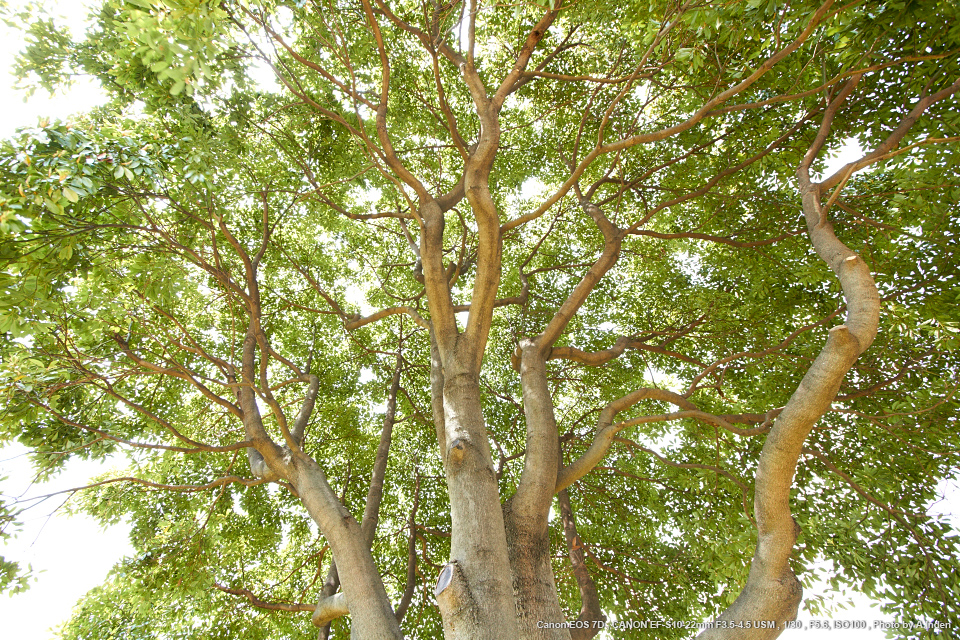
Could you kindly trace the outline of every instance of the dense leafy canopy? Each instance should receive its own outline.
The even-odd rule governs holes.
[[[508,499],[521,481],[527,437],[516,351],[521,339],[545,332],[610,246],[605,224],[625,231],[611,263],[557,337],[547,367],[564,465],[579,459],[593,444],[602,408],[640,388],[655,390],[624,408],[612,447],[592,471],[568,488],[580,550],[607,619],[710,619],[734,601],[744,585],[757,542],[753,482],[766,434],[846,310],[839,283],[813,250],[804,225],[796,172],[842,88],[851,92],[837,109],[814,171],[847,140],[876,150],[923,99],[953,87],[960,76],[960,6],[949,1],[865,2],[833,7],[812,2],[602,2],[478,4],[473,36],[461,2],[105,0],[85,40],[73,43],[52,21],[31,21],[21,72],[36,85],[53,89],[81,72],[99,77],[112,102],[70,123],[47,122],[21,132],[0,149],[0,393],[0,439],[30,446],[39,471],[53,475],[73,458],[107,458],[124,466],[70,503],[108,523],[128,519],[137,556],[126,559],[78,605],[63,638],[271,638],[304,636],[333,554],[290,483],[251,477],[238,388],[254,385],[266,429],[279,442],[303,404],[307,374],[317,375],[319,392],[303,443],[349,511],[361,519],[391,394],[397,408],[373,555],[392,603],[409,602],[402,626],[408,637],[442,637],[433,585],[450,552],[450,502],[431,404],[431,339],[418,206],[457,190],[466,160],[487,133],[463,71],[443,49],[468,58],[489,97],[497,94],[535,25],[554,9],[556,17],[504,98],[489,185],[503,234],[500,278],[480,378],[481,402],[501,496]],[[880,329],[803,445],[790,506],[801,532],[790,563],[805,584],[820,577],[880,599],[900,620],[960,623],[957,535],[943,520],[927,515],[940,481],[957,474],[960,302],[960,106],[947,94],[923,111],[893,151],[833,183],[822,200],[838,237],[868,264],[880,296]],[[444,212],[442,259],[461,331],[484,259],[482,224],[465,198]],[[560,604],[575,619],[580,598],[558,505],[548,528]],[[252,382],[236,377],[252,315],[262,326]],[[691,631],[659,629],[630,637],[686,637]],[[389,101],[382,101],[383,57],[389,60]],[[348,620],[333,621],[334,634],[346,633]]]

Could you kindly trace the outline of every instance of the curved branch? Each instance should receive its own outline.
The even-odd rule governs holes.
[[[387,127],[386,117],[388,109],[390,74],[390,65],[380,27],[371,7],[369,0],[362,0],[363,8],[367,22],[373,33],[376,42],[381,68],[381,84],[379,102],[376,108],[376,128],[378,139],[382,148],[383,157],[387,164],[403,182],[410,186],[421,200],[427,200],[429,196],[425,186],[401,162],[395,152]]]
[[[546,34],[551,25],[558,15],[564,0],[559,0],[551,3],[551,10],[547,12],[529,32],[515,63],[511,70],[506,76],[491,101],[494,109],[499,111],[508,95],[517,89],[517,84],[526,68],[532,55],[540,41]]]
[[[643,350],[668,356],[703,367],[707,366],[698,360],[680,353],[672,351],[656,345],[651,345],[641,340],[622,335],[616,341],[614,345],[606,350],[595,352],[585,352],[574,347],[554,347],[550,352],[547,360],[562,359],[569,360],[590,366],[600,366],[617,358],[629,349]]]
[[[918,100],[914,107],[901,121],[895,130],[879,145],[870,153],[858,160],[845,165],[817,185],[820,195],[838,184],[851,174],[874,163],[892,156],[897,146],[906,135],[926,109],[932,105],[953,95],[960,91],[960,78],[947,88]],[[919,143],[912,145],[904,150],[926,143],[952,141],[956,138],[929,138]],[[813,158],[811,157],[809,163],[805,157],[803,166],[808,169]],[[819,145],[814,153],[814,158],[819,149]]]
[[[230,588],[215,582],[213,586],[223,592],[247,598],[252,605],[262,609],[293,612],[312,611],[316,609],[315,605],[302,603],[274,603],[265,601],[256,596],[252,591],[242,588]]]
[[[602,155],[638,145],[663,140],[686,131],[713,114],[715,108],[736,95],[743,92],[769,71],[779,62],[799,48],[828,14],[834,0],[826,0],[811,16],[804,29],[794,41],[768,58],[744,80],[707,101],[692,115],[681,123],[657,131],[636,135],[606,144],[599,144],[578,164],[569,177],[558,190],[534,211],[509,221],[502,226],[503,232],[538,218],[569,192],[595,160]]]
[[[837,238],[823,212],[820,201],[821,187],[810,180],[809,168],[830,133],[833,118],[860,78],[854,75],[828,107],[817,135],[799,166],[797,174],[807,229],[813,248],[839,278],[848,311],[845,323],[829,330],[827,341],[774,424],[761,452],[756,473],[754,508],[757,526],[758,540],[746,585],[733,604],[718,617],[719,621],[776,620],[778,629],[757,631],[750,636],[757,639],[776,638],[785,621],[796,619],[803,590],[789,563],[799,530],[790,510],[790,493],[798,461],[807,436],[834,400],[848,371],[874,340],[878,328],[880,301],[876,285],[864,261]],[[724,640],[744,637],[725,625],[716,625],[698,636],[704,640]]]
[[[689,411],[699,410],[693,403],[676,393],[662,389],[650,388],[641,388],[607,404],[601,412],[597,422],[596,433],[592,444],[580,458],[562,468],[558,474],[555,492],[563,490],[590,472],[605,456],[617,434],[623,427],[613,425],[613,419],[619,413],[630,408],[642,400],[651,399],[670,403]]]
[[[219,478],[202,485],[179,485],[159,483],[131,476],[113,478],[37,496],[15,501],[16,502],[29,502],[46,500],[51,497],[68,493],[72,494],[82,491],[115,483],[126,482],[136,484],[154,489],[187,493],[194,493],[224,486],[235,483],[250,487],[257,486],[266,482],[266,480],[242,478],[238,476],[231,475]]]
[[[566,299],[540,335],[538,342],[539,348],[545,351],[551,348],[601,279],[615,265],[619,258],[623,237],[623,231],[615,226],[607,219],[596,205],[585,200],[580,203],[584,211],[594,220],[604,237],[604,246],[601,255],[584,275]]]
[[[546,519],[552,502],[556,480],[556,470],[561,460],[558,434],[552,399],[547,381],[545,360],[540,346],[535,339],[524,339],[519,343],[522,355],[520,371],[526,434],[524,463],[516,491],[510,500],[512,512],[519,514],[520,518],[533,516],[533,520],[539,524],[539,518]]]
[[[695,232],[675,233],[663,233],[650,230],[640,229],[630,229],[630,235],[640,235],[662,239],[676,239],[685,238],[701,240],[723,244],[737,248],[751,248],[770,245],[800,234],[804,232],[800,230],[785,233],[773,238],[761,240],[744,242],[735,240],[729,237],[717,236]]]
[[[417,325],[423,328],[428,328],[429,324],[416,310],[408,306],[401,306],[384,309],[376,312],[368,316],[364,317],[357,315],[347,316],[343,327],[348,330],[353,330],[387,317],[399,314],[405,314],[411,317]]]
[[[906,512],[896,509],[872,496],[862,487],[848,474],[844,472],[831,462],[825,454],[816,448],[808,447],[804,447],[802,453],[815,457],[829,470],[839,477],[860,495],[867,500],[889,514],[896,516],[902,516],[921,519],[929,518],[924,514]]]

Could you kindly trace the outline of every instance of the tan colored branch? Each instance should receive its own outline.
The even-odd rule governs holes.
[[[551,348],[601,279],[618,261],[624,233],[608,221],[596,205],[584,200],[580,205],[594,220],[604,236],[604,247],[601,255],[584,275],[555,314],[539,337],[539,347],[546,352]]]
[[[608,349],[596,352],[585,352],[574,347],[553,347],[547,360],[562,359],[569,360],[590,366],[601,366],[619,357],[627,350],[642,350],[671,357],[703,367],[707,366],[698,360],[680,353],[669,350],[657,345],[650,345],[643,341],[621,335],[616,341],[614,345]]]
[[[300,603],[280,603],[268,602],[261,599],[248,589],[227,587],[218,583],[214,583],[214,587],[226,593],[239,596],[245,597],[252,605],[262,609],[293,612],[310,611],[315,611],[315,605]]]
[[[534,522],[546,521],[555,491],[556,471],[561,461],[560,448],[553,403],[546,377],[546,361],[536,339],[524,339],[519,343],[522,352],[520,371],[526,432],[524,461],[520,478],[516,491],[510,500],[512,512],[523,518],[533,518]]]
[[[598,145],[580,161],[560,188],[534,211],[507,222],[503,226],[504,232],[541,216],[569,192],[595,160],[602,155],[635,146],[663,140],[688,130],[706,118],[711,116],[716,107],[746,90],[781,61],[795,51],[808,40],[816,28],[828,14],[833,4],[833,0],[826,0],[811,16],[803,30],[794,41],[768,58],[744,80],[720,93],[706,102],[692,115],[682,123],[656,131],[628,137],[606,144]]]
[[[322,627],[328,624],[335,619],[350,614],[345,595],[342,591],[322,599],[316,606],[311,606],[313,611],[312,622],[315,626]]]
[[[249,479],[231,475],[223,477],[201,485],[192,485],[188,484],[182,485],[159,483],[131,476],[113,478],[29,498],[29,501],[43,500],[57,495],[70,494],[106,485],[118,483],[133,483],[153,489],[189,493],[199,492],[235,483],[250,487],[262,484],[267,480],[257,479]]]
[[[696,411],[697,407],[688,400],[675,393],[662,389],[642,388],[609,403],[600,413],[593,442],[586,452],[578,459],[560,470],[555,491],[561,491],[587,474],[605,457],[619,430],[613,424],[614,417],[620,412],[628,409],[642,400],[649,399],[668,402],[687,410]]]
[[[942,90],[918,100],[911,111],[905,116],[891,134],[879,145],[875,149],[858,160],[843,166],[832,175],[818,184],[820,194],[824,193],[842,181],[844,177],[874,163],[893,156],[899,144],[923,113],[932,105],[951,96],[960,91],[960,78],[954,83]],[[932,137],[904,149],[904,151],[919,145],[928,143],[953,141],[957,138],[932,138]],[[807,169],[810,163],[806,163]]]
[[[405,314],[411,317],[417,325],[423,328],[428,328],[428,323],[416,310],[408,306],[399,306],[380,310],[366,317],[362,317],[358,315],[346,316],[347,320],[344,323],[344,328],[348,330],[353,330],[387,317],[399,314]]]
[[[855,491],[864,498],[884,511],[892,515],[902,516],[920,519],[927,519],[929,516],[920,513],[906,512],[895,508],[877,499],[870,494],[848,474],[842,471],[835,465],[834,465],[824,453],[815,447],[804,447],[802,453],[812,456],[818,459],[826,468],[839,477]]]

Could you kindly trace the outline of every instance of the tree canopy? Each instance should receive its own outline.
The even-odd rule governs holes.
[[[957,474],[960,268],[960,4],[945,1],[555,1],[506,3],[360,0],[103,0],[79,42],[42,14],[11,16],[27,26],[19,68],[24,83],[54,91],[81,74],[99,79],[111,102],[68,123],[44,121],[1,144],[0,178],[0,440],[28,445],[40,475],[55,474],[73,458],[110,458],[119,468],[75,493],[69,504],[107,523],[129,521],[136,550],[79,603],[62,638],[256,638],[311,637],[396,638],[589,638],[622,621],[706,621],[706,628],[633,629],[629,638],[775,638],[803,605],[818,613],[824,603],[802,597],[802,585],[820,579],[876,597],[899,621],[960,624],[957,533],[930,509],[939,483]],[[832,174],[823,169],[843,145],[863,150]],[[8,503],[0,512],[6,536],[25,504]],[[0,574],[6,588],[18,586],[18,566],[7,559]],[[938,630],[898,628],[901,637],[934,637]]]

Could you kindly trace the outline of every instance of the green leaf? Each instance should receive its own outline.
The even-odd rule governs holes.
[[[51,199],[46,197],[42,199],[45,206],[51,213],[58,214],[63,213],[63,209],[58,203]]]
[[[469,577],[502,579],[523,591],[528,575],[503,558],[540,558],[534,582],[551,615],[583,606],[566,539],[574,523],[602,609],[610,620],[712,620],[743,592],[761,600],[770,590],[747,583],[756,557],[805,583],[802,607],[824,618],[840,604],[818,585],[865,593],[897,621],[939,620],[960,628],[960,551],[956,532],[935,505],[958,471],[960,338],[960,118],[950,86],[958,76],[960,7],[950,2],[821,4],[810,1],[487,3],[478,10],[472,58],[460,4],[424,16],[417,2],[392,3],[389,18],[360,0],[233,3],[219,0],[105,0],[83,35],[36,15],[22,19],[21,83],[61,89],[74,77],[94,77],[108,99],[89,113],[23,130],[0,145],[0,438],[21,443],[41,480],[82,459],[116,466],[66,503],[106,525],[129,522],[132,553],[78,603],[59,633],[64,639],[301,638],[310,624],[308,612],[254,608],[244,593],[275,603],[316,603],[335,553],[343,577],[373,585],[365,609],[393,630],[392,602],[414,588],[401,631],[411,638],[442,639],[445,621],[422,581],[456,555]],[[345,513],[359,514],[381,470],[385,490],[370,546]],[[898,152],[818,190],[829,165],[889,148]],[[690,631],[611,628],[610,637],[682,640]],[[260,461],[243,446],[253,438],[282,482],[262,482]],[[265,81],[261,52],[283,71],[288,84]],[[773,547],[757,535],[772,521],[789,524]],[[565,478],[582,467],[584,475],[555,497],[556,470]],[[15,585],[23,570],[0,563],[0,585]],[[0,539],[18,516],[0,500]],[[346,638],[359,618],[334,620],[332,636]],[[503,603],[483,601],[467,614],[483,619]],[[439,420],[466,445],[437,441]],[[495,625],[516,620],[516,603],[507,602]],[[503,637],[535,636],[540,630],[504,628]],[[922,640],[930,633],[900,628],[901,640]],[[387,66],[390,105],[378,104]],[[797,169],[813,155],[811,185]],[[890,135],[909,124],[909,132],[891,148]]]

